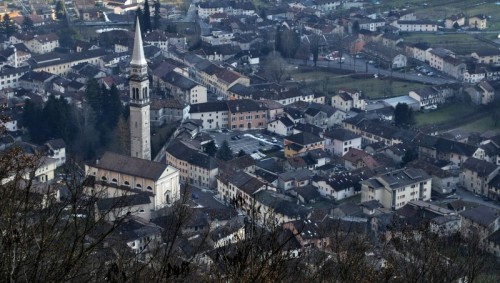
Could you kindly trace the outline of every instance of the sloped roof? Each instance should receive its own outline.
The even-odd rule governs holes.
[[[103,156],[94,164],[89,165],[93,167],[111,171],[123,173],[129,175],[141,177],[152,180],[157,180],[165,171],[174,170],[178,170],[172,167],[169,168],[166,164],[148,160],[118,154],[110,152],[105,152]]]

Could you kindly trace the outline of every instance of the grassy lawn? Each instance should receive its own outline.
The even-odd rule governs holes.
[[[481,119],[480,119],[473,122],[460,127],[460,129],[477,132],[483,132],[492,130],[495,131],[500,132],[500,125],[499,125],[495,127],[493,119],[490,117],[486,117]]]
[[[475,51],[479,48],[495,48],[494,46],[484,42],[479,41],[471,35],[462,33],[456,34],[446,34],[438,35],[430,33],[413,33],[404,36],[405,42],[414,43],[422,42],[426,42],[430,44],[434,47],[440,47],[452,50],[458,54],[463,55],[467,55]]]
[[[410,90],[420,88],[424,86],[424,84],[412,82],[393,81],[392,83],[386,79],[385,80],[378,78],[354,78],[349,75],[337,75],[326,72],[305,72],[292,74],[295,81],[304,81],[307,85],[320,92],[324,92],[326,86],[327,97],[330,97],[337,92],[340,87],[352,88],[361,90],[366,97],[370,99],[388,97],[394,96],[407,95]]]
[[[479,14],[484,14],[491,17],[488,25],[490,30],[497,30],[500,26],[500,6],[495,3],[499,1],[471,0],[414,0],[410,1],[406,0],[393,0],[389,1],[380,1],[381,5],[372,5],[380,10],[387,8],[406,8],[415,10],[417,18],[422,19],[427,18],[433,20],[441,20],[453,14],[464,13],[471,16]]]
[[[416,117],[417,125],[421,126],[426,124],[439,123],[447,121],[473,113],[476,109],[467,104],[449,104],[441,107],[437,110],[430,112],[426,113],[418,112],[416,113]]]

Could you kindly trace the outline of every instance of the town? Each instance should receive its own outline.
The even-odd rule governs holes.
[[[0,8],[0,277],[11,281],[74,282],[176,281],[213,282],[438,282],[498,282],[500,278],[500,30],[500,2],[460,0],[367,1],[347,0],[192,0],[2,0]]]

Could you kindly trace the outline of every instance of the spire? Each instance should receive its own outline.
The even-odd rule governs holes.
[[[141,34],[139,18],[137,18],[135,34],[133,51],[131,63],[133,65],[146,65],[147,63],[145,59],[143,48],[142,38]]]

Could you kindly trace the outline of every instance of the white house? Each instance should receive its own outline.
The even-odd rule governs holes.
[[[336,155],[341,156],[348,152],[350,148],[361,149],[361,137],[350,131],[342,128],[338,128],[331,131],[325,132],[324,136],[326,140],[325,143],[325,150]]]
[[[277,119],[268,123],[267,128],[268,131],[281,136],[287,136],[293,134],[293,128],[295,124],[288,117],[284,116]]]

